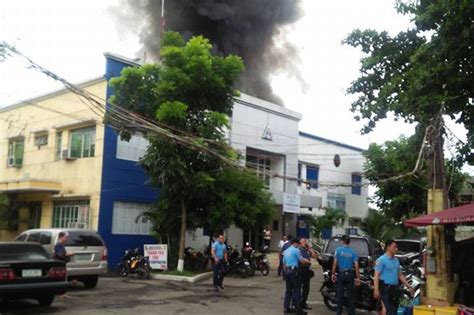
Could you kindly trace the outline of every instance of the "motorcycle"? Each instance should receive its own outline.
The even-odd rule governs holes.
[[[256,253],[250,245],[249,243],[246,243],[244,248],[242,250],[242,257],[245,259],[249,261],[250,265],[253,270],[253,274],[257,270],[261,272],[263,276],[267,276],[269,273],[270,268],[269,264],[268,259],[265,253],[259,254],[261,255],[256,255]]]
[[[121,262],[118,264],[117,269],[118,273],[123,277],[127,277],[129,274],[136,275],[142,279],[149,279],[150,275],[151,268],[149,262],[149,256],[143,256],[139,254],[139,249],[137,248],[133,250],[129,249],[125,250],[124,255]]]
[[[228,264],[226,272],[228,274],[234,274],[238,275],[243,278],[249,277],[254,275],[255,271],[251,267],[249,261],[243,257],[240,256],[237,250],[228,245],[227,248],[228,260]]]
[[[373,272],[372,268],[361,268],[360,272],[361,284],[359,287],[356,286],[353,293],[354,304],[355,308],[371,311],[375,310],[377,306],[377,300],[374,299],[373,294],[374,287]],[[323,274],[324,280],[320,290],[323,297],[324,303],[329,310],[336,311],[337,309],[337,300],[336,296],[337,284],[331,280],[332,272],[326,269]],[[416,276],[409,274],[411,275],[407,275],[407,280],[412,288],[414,289],[415,293],[413,297],[411,297],[408,289],[404,285],[400,285],[400,301],[407,305],[412,304],[414,300],[420,299],[422,286],[424,285],[424,281]]]

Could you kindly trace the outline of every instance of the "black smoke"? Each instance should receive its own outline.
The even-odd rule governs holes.
[[[271,101],[282,104],[280,100],[272,91],[269,80],[271,73],[284,72],[299,78],[297,66],[299,61],[296,49],[281,36],[281,28],[298,20],[302,16],[301,0],[165,0],[165,29],[179,32],[187,39],[194,35],[202,35],[210,39],[216,52],[224,55],[235,54],[243,57],[246,69],[239,83],[239,88],[244,92]],[[159,52],[159,43],[161,31],[161,0],[151,0],[145,1],[127,0],[127,16],[143,22],[140,37],[148,58],[157,59]]]

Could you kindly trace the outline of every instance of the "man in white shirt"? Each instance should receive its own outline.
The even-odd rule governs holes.
[[[279,258],[278,275],[280,276],[282,272],[282,266],[283,268],[282,261],[282,249],[285,244],[288,243],[288,236],[285,234],[284,234],[279,242],[278,249],[279,247]]]

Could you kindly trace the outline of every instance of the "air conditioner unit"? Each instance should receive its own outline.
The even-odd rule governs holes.
[[[68,222],[67,227],[70,228],[87,229],[88,227],[88,226],[87,222]]]
[[[22,159],[18,159],[14,157],[9,157],[8,160],[8,165],[12,167],[21,167],[22,165]]]
[[[71,157],[70,152],[69,150],[63,150],[62,153],[62,159],[69,160],[75,160],[78,158],[74,157]]]

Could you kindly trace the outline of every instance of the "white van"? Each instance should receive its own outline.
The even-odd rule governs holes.
[[[66,229],[56,228],[49,229],[34,229],[25,231],[16,237],[14,241],[19,242],[35,242],[39,243],[52,255],[54,252],[54,247],[58,240],[58,234],[61,232],[67,232],[69,236],[65,244],[67,252],[75,253],[71,257],[71,261],[66,264],[68,277],[68,280],[75,280],[83,282],[86,288],[93,288],[97,285],[99,275],[107,273],[107,249],[104,242],[97,232],[93,230],[65,228]]]

